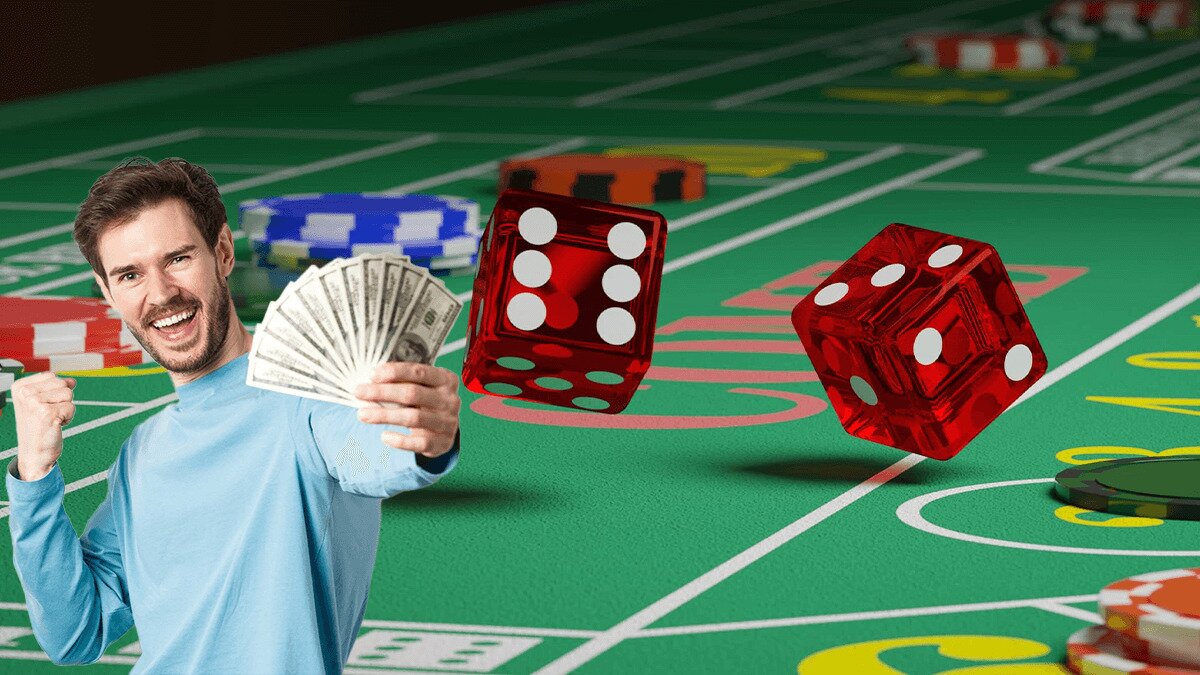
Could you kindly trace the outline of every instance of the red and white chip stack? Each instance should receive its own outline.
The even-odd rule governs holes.
[[[969,71],[1032,70],[1043,69],[1061,65],[1067,61],[1066,51],[1058,42],[1050,38],[1002,34],[970,33],[937,33],[910,36],[905,43],[917,63],[928,66]]]

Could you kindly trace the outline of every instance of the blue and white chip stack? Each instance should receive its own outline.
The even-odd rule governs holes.
[[[423,194],[327,193],[278,196],[243,202],[238,208],[241,225],[252,245],[256,263],[264,267],[280,267],[301,270],[309,265],[338,258],[370,253],[386,253],[409,256],[413,264],[427,268],[437,275],[471,273],[477,262],[481,230],[478,203],[464,198]]]

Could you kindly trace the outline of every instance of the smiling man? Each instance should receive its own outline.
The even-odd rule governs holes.
[[[62,452],[62,427],[74,417],[73,380],[45,373],[20,379],[12,390],[19,450],[6,475],[15,561],[37,640],[56,664],[94,663],[109,645],[136,625],[142,653],[133,672],[335,673],[343,669],[363,619],[380,531],[382,498],[432,484],[458,461],[458,380],[450,370],[414,363],[384,363],[357,394],[380,405],[358,409],[252,388],[245,384],[251,336],[234,316],[227,278],[234,266],[233,239],[215,183],[202,167],[170,158],[156,164],[136,159],[97,179],[75,222],[75,238],[106,295],[140,343],[170,375],[179,399],[134,428],[108,472],[107,495],[78,538],[63,508],[64,479],[57,462]],[[81,452],[104,453],[107,448],[76,446]],[[429,563],[413,561],[412,575]]]

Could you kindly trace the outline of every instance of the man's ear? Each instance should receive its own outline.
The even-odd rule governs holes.
[[[110,306],[115,306],[112,299],[108,286],[100,275],[93,270],[93,276],[102,293],[104,298]]]
[[[233,235],[227,223],[223,223],[215,248],[215,253],[220,274],[226,278],[230,275],[235,263]]]

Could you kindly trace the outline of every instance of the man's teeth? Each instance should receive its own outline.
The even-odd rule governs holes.
[[[157,321],[153,322],[152,325],[160,329],[174,325],[190,318],[194,315],[195,310],[191,310],[189,311],[181,312]]]

